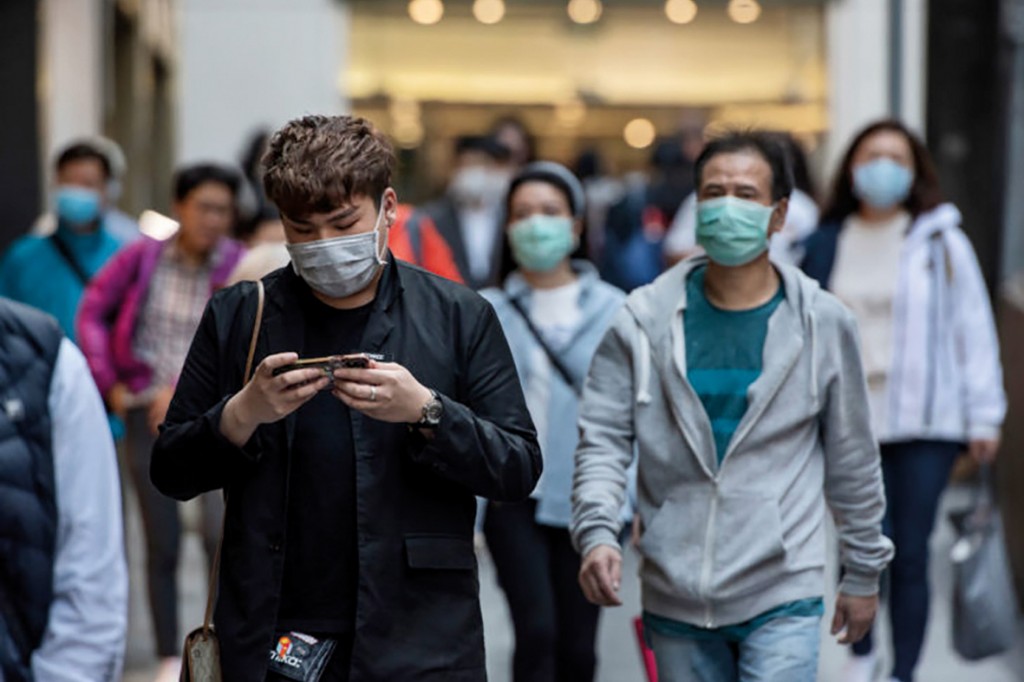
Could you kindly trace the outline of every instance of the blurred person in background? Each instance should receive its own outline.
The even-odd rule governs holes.
[[[590,681],[595,677],[595,642],[600,607],[589,603],[580,590],[576,578],[580,559],[569,538],[573,457],[578,439],[577,423],[579,395],[591,357],[625,296],[617,289],[601,281],[593,264],[572,258],[580,249],[585,203],[583,186],[566,167],[542,160],[523,167],[511,181],[506,207],[508,216],[506,256],[515,267],[500,289],[485,289],[480,293],[492,303],[508,339],[541,447],[545,470],[529,500],[516,503],[491,502],[486,509],[484,531],[500,584],[507,598],[515,631],[513,678],[518,682]]]
[[[102,191],[102,220],[104,228],[113,236],[123,243],[130,243],[141,236],[139,223],[117,207],[117,202],[120,198],[127,169],[124,154],[120,146],[111,139],[96,134],[78,139],[65,145],[65,149],[78,145],[84,145],[97,152],[107,160],[109,167],[109,178]],[[55,212],[48,211],[40,216],[32,228],[32,234],[45,237],[51,235],[58,229],[59,217]]]
[[[138,497],[146,542],[147,585],[158,655],[162,660],[159,682],[178,679],[179,652],[177,572],[181,533],[178,503],[161,495],[149,480],[150,453],[184,363],[185,357],[210,295],[223,286],[242,255],[242,246],[228,237],[236,219],[236,200],[241,178],[230,168],[209,164],[182,167],[175,175],[173,212],[181,227],[175,235],[164,242],[145,237],[120,251],[91,282],[83,298],[77,322],[78,338],[95,380],[110,410],[126,420],[126,467]],[[221,502],[216,496],[206,496],[203,506],[204,539],[208,557],[212,559],[220,526]]]
[[[889,609],[895,658],[892,676],[901,682],[912,682],[924,639],[929,609],[929,543],[940,499],[957,456],[966,449],[978,462],[991,462],[997,453],[1006,407],[998,342],[989,296],[971,244],[960,227],[962,217],[956,207],[944,200],[932,160],[922,141],[901,122],[886,119],[869,126],[855,136],[840,165],[821,228],[808,240],[803,269],[848,305],[857,319],[871,406],[873,433],[881,444],[882,464],[889,504],[884,524],[885,533],[896,543],[897,552],[890,569]],[[871,634],[855,646],[845,673],[847,682],[871,681],[877,661]]]
[[[784,149],[769,135],[742,132],[711,140],[695,164],[699,186],[698,237],[708,256],[686,260],[630,296],[597,349],[587,377],[579,423],[581,433],[574,474],[572,536],[583,557],[579,582],[590,600],[607,607],[621,605],[620,507],[626,497],[629,464],[638,460],[639,543],[644,623],[662,682],[780,681],[813,682],[817,677],[825,588],[826,510],[832,511],[846,573],[837,595],[831,629],[841,643],[856,641],[870,628],[876,610],[879,578],[894,550],[880,530],[885,503],[877,444],[871,436],[869,410],[853,316],[836,299],[793,266],[773,264],[768,256],[769,237],[783,226],[793,180]]]
[[[21,237],[11,245],[0,261],[0,295],[13,299],[47,312],[58,320],[65,335],[74,342],[75,338],[74,320],[85,286],[124,243],[124,239],[111,231],[111,208],[109,193],[114,178],[112,161],[107,148],[92,141],[78,141],[67,146],[58,153],[55,163],[55,177],[54,208],[57,219],[56,230],[47,236],[32,234]]]
[[[293,265],[265,277],[265,307],[255,347],[255,371],[250,379],[242,376],[258,309],[259,289],[247,282],[217,293],[208,306],[153,453],[151,478],[164,493],[183,500],[224,488],[228,501],[215,621],[226,682],[295,680],[294,660],[321,667],[306,680],[485,680],[486,672],[477,568],[472,539],[476,495],[508,501],[526,499],[540,474],[541,457],[511,355],[492,307],[470,290],[395,260],[388,252],[387,235],[399,203],[391,182],[395,160],[390,142],[367,120],[355,117],[310,115],[290,122],[274,135],[264,160],[266,193],[282,211]],[[364,352],[363,368],[291,368],[298,358]]]
[[[693,188],[693,161],[686,154],[683,137],[673,137],[657,143],[650,161],[650,176],[647,181],[628,187],[624,197],[609,209],[605,225],[603,250],[599,262],[602,278],[627,292],[652,281],[664,270],[662,246],[666,233],[680,205]]]
[[[586,235],[587,255],[590,260],[595,262],[599,259],[604,245],[606,221],[610,207],[621,199],[625,190],[625,183],[609,174],[606,161],[597,149],[588,149],[581,153],[575,162],[574,170],[583,185],[586,201],[586,209],[584,227]]]
[[[128,579],[122,531],[122,517],[116,455],[101,400],[82,355],[50,316],[0,297],[0,501],[0,680],[7,682],[77,682],[119,680],[127,631]]]
[[[509,149],[492,138],[484,136],[464,136],[456,139],[454,166],[446,193],[442,197],[424,205],[417,212],[427,216],[450,248],[463,281],[474,290],[498,284],[502,246],[503,202],[511,171]]]
[[[235,236],[249,250],[265,244],[282,244],[285,240],[284,227],[278,211],[272,204],[267,203],[262,206],[256,214],[235,230]]]
[[[509,162],[513,170],[517,170],[536,159],[536,149],[535,140],[523,121],[517,117],[509,115],[499,118],[491,127],[490,136],[509,150],[510,154]]]
[[[779,132],[774,134],[789,153],[794,177],[794,189],[791,195],[785,224],[782,230],[772,237],[769,253],[773,261],[797,266],[803,258],[804,242],[819,225],[819,210],[816,198],[817,194],[810,174],[806,155],[798,141],[789,133]],[[665,259],[670,266],[702,251],[696,241],[697,194],[692,192],[685,200],[679,210],[666,237],[664,244]]]

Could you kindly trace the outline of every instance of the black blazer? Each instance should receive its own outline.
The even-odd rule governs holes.
[[[484,300],[468,289],[392,259],[383,276],[363,340],[363,351],[386,354],[409,369],[418,380],[441,394],[445,412],[436,436],[430,443],[404,425],[378,422],[353,411],[351,416],[355,455],[359,571],[351,680],[485,680],[485,664],[476,561],[472,543],[476,495],[497,500],[526,499],[541,474],[541,455],[510,352],[495,313]],[[246,282],[217,293],[208,306],[189,353],[152,458],[151,478],[161,492],[182,500],[223,487],[227,497],[225,535],[215,625],[220,639],[225,681],[264,680],[278,610],[284,561],[289,453],[296,426],[295,415],[261,427],[243,449],[231,445],[218,431],[224,403],[240,387],[256,306],[256,285]],[[256,362],[268,354],[302,349],[304,327],[298,293],[305,285],[288,266],[265,277],[266,310],[257,346]]]

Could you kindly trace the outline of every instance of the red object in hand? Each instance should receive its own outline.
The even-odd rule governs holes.
[[[641,616],[633,619],[633,623],[640,653],[648,682],[658,682],[658,676],[655,656],[653,651],[648,645],[644,633],[644,628]]]

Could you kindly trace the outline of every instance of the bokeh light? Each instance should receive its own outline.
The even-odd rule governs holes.
[[[727,11],[730,18],[734,21],[741,24],[749,24],[755,22],[760,17],[762,9],[759,3],[755,0],[730,0]]]
[[[430,25],[438,23],[443,17],[444,13],[444,6],[442,0],[410,0],[408,7],[408,13],[411,19],[417,23],[425,25]]]
[[[472,10],[475,18],[483,24],[491,25],[499,23],[504,17],[506,9],[504,0],[475,0]]]
[[[603,11],[602,3],[598,0],[570,0],[567,9],[568,14],[571,20],[580,24],[588,24],[593,23],[599,20]]]
[[[665,7],[665,13],[668,19],[674,23],[679,24],[687,24],[691,22],[696,18],[698,11],[698,7],[694,0],[666,0]]]
[[[635,149],[643,149],[649,147],[655,140],[657,133],[655,126],[651,121],[645,118],[636,118],[627,123],[623,131],[623,136],[626,143],[631,147]]]

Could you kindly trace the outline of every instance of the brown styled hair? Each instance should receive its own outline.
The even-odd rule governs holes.
[[[312,213],[325,213],[339,208],[356,196],[368,196],[378,205],[382,194],[391,184],[395,156],[391,142],[366,119],[350,116],[308,115],[291,121],[273,135],[262,161],[264,192],[284,216],[302,219]]]
[[[904,136],[910,146],[914,162],[915,179],[909,195],[902,205],[915,217],[933,209],[945,201],[933,161],[923,141],[904,124],[896,119],[883,119],[869,125],[856,135],[847,150],[837,173],[829,200],[822,214],[822,222],[840,222],[860,209],[860,202],[853,190],[853,157],[862,143],[873,134],[885,131],[898,133]]]

